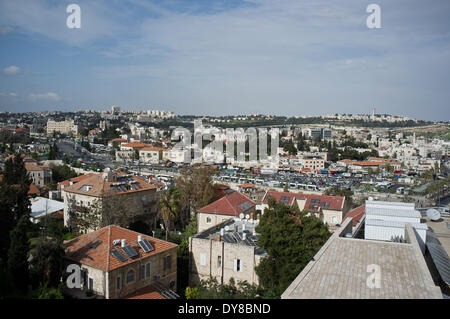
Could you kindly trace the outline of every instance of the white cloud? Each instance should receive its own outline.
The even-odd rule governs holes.
[[[10,93],[0,92],[0,96],[5,97],[16,97],[19,95],[16,93],[12,92]]]
[[[21,70],[20,69],[19,67],[12,65],[13,66],[9,66],[3,69],[2,72],[7,75],[14,75],[19,74]]]
[[[36,101],[44,100],[49,101],[58,101],[61,99],[59,95],[57,93],[49,92],[47,93],[31,93],[29,96],[31,100]]]
[[[14,28],[13,28],[9,26],[0,26],[0,34],[7,34],[13,32],[14,32]]]

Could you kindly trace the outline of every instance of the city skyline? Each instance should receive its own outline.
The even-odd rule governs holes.
[[[275,114],[283,116],[341,114],[368,114],[375,105],[378,114],[403,115],[421,120],[450,121],[448,84],[450,79],[449,5],[448,1],[435,1],[431,7],[422,1],[376,1],[381,8],[381,29],[369,29],[366,25],[368,3],[353,1],[338,3],[327,1],[267,1],[263,0],[231,1],[152,1],[128,0],[124,1],[75,1],[81,8],[81,29],[68,29],[66,7],[73,1],[28,1],[14,2],[0,1],[0,43],[2,47],[0,70],[0,110],[9,112],[74,111],[80,108],[99,110],[109,109],[113,105],[144,105],[162,105],[158,108],[181,114],[220,116],[242,114]]]

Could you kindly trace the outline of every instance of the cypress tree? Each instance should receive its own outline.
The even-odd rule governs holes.
[[[30,248],[27,232],[30,228],[30,223],[29,216],[22,216],[19,220],[15,228],[11,231],[10,238],[10,246],[8,252],[8,269],[17,290],[22,292],[26,291],[29,280],[29,276],[28,255]]]

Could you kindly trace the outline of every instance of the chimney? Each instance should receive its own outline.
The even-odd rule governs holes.
[[[256,234],[256,232],[254,228],[252,234],[254,237]]]
[[[219,235],[216,236],[216,241],[221,241],[221,236]]]
[[[246,230],[246,226],[245,221],[242,226],[242,231],[244,232]]]
[[[220,231],[220,236],[224,236],[224,228],[221,228]]]
[[[73,185],[73,181],[69,181],[69,185]]]
[[[142,235],[138,235],[138,242],[142,241]]]
[[[121,242],[121,246],[123,249],[126,245],[126,239],[122,239]]]
[[[244,242],[246,239],[246,233],[244,232],[242,237]]]

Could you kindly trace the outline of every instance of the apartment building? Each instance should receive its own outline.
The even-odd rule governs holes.
[[[66,266],[75,263],[81,267],[83,280],[81,290],[91,290],[97,295],[107,299],[157,299],[176,298],[175,292],[177,284],[177,245],[172,243],[116,226],[111,225],[68,241],[64,242],[66,252],[65,259]]]
[[[303,169],[317,170],[324,169],[325,167],[325,160],[322,156],[308,155],[304,155],[301,160]]]
[[[255,272],[255,268],[267,254],[262,248],[258,247],[257,241],[260,235],[255,232],[255,228],[260,221],[243,218],[233,218],[227,220],[189,238],[189,244],[190,257],[189,266],[189,281],[190,285],[197,285],[202,280],[210,278],[215,278],[220,284],[227,284],[232,277],[235,282],[242,281],[246,281],[251,284],[259,284],[259,279]]]
[[[78,135],[79,131],[79,126],[74,123],[74,120],[56,121],[48,120],[47,123],[47,134],[50,135],[54,133],[54,132],[63,134],[74,135]]]
[[[240,216],[241,214],[249,219],[253,220],[257,219],[255,208],[256,206],[255,202],[244,195],[231,189],[225,189],[226,195],[206,206],[201,208],[197,211],[198,225],[198,232],[201,232],[225,221]]]
[[[91,173],[84,177],[78,177],[70,181],[68,186],[61,184],[61,195],[64,201],[64,226],[70,226],[70,216],[72,212],[83,207],[89,207],[100,200],[113,196],[119,196],[122,202],[127,203],[128,209],[138,218],[144,216],[156,217],[158,210],[158,199],[159,193],[157,192],[158,186],[153,183],[145,181],[142,177],[107,170],[103,173]]]
[[[40,164],[36,162],[25,162],[24,165],[31,179],[33,184],[37,186],[38,188],[42,188],[45,184],[50,183],[52,180],[52,172],[50,168],[48,166]]]
[[[144,163],[157,164],[163,159],[163,152],[167,149],[160,147],[144,147],[139,150],[139,160]]]

